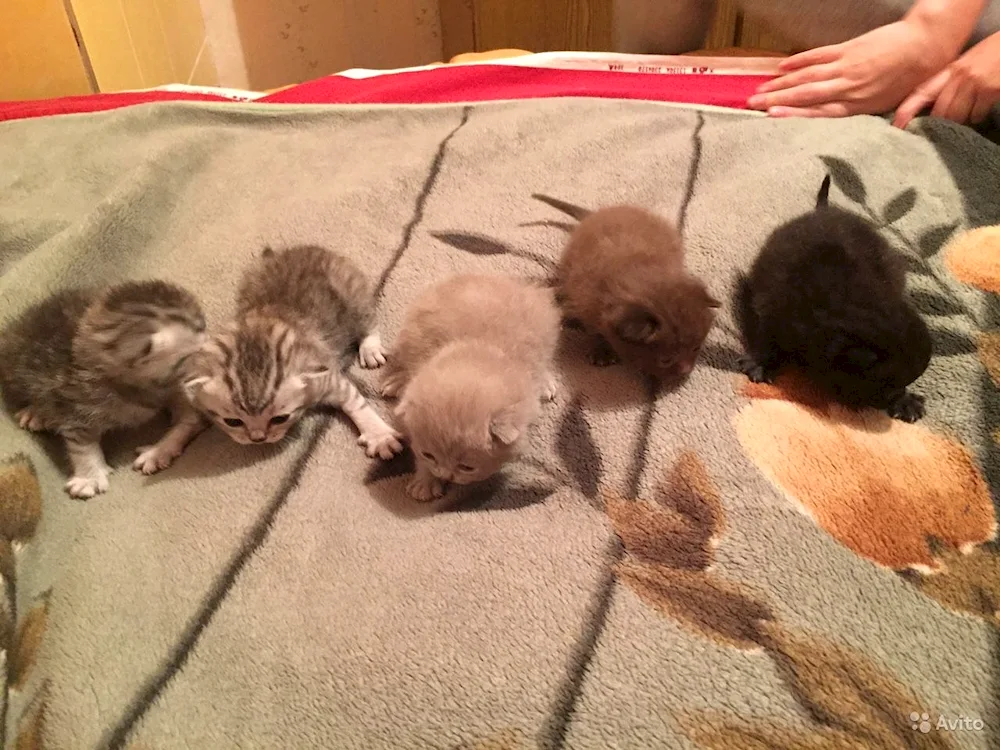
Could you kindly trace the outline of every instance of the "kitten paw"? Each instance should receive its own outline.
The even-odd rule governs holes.
[[[167,469],[182,452],[173,447],[157,444],[150,446],[144,446],[137,449],[138,456],[133,463],[133,469],[146,475],[150,475],[162,470]]]
[[[923,417],[925,413],[924,397],[915,394],[906,392],[894,400],[887,409],[888,415],[894,419],[909,423],[914,423]]]
[[[381,430],[365,432],[359,436],[358,443],[366,448],[366,455],[370,458],[377,456],[384,460],[389,460],[396,454],[401,452],[403,448],[401,440],[401,434],[390,428]]]
[[[107,471],[99,470],[92,476],[74,476],[66,483],[65,488],[71,497],[85,499],[106,492],[109,486],[109,481]]]
[[[374,369],[380,367],[386,363],[386,357],[385,352],[378,334],[371,334],[363,339],[360,344],[358,357],[360,366],[367,369]]]
[[[750,358],[744,357],[739,360],[740,370],[746,375],[751,382],[759,384],[773,384],[774,380],[774,373],[766,369]]]
[[[17,411],[16,416],[19,426],[23,429],[35,432],[42,431],[44,428],[42,421],[36,416],[30,407]]]
[[[594,347],[590,356],[590,360],[593,365],[599,367],[607,367],[619,364],[621,362],[620,358],[609,344],[603,342]]]
[[[439,479],[433,476],[423,477],[416,476],[407,484],[407,493],[413,499],[419,502],[429,502],[441,497],[444,495],[444,485]]]

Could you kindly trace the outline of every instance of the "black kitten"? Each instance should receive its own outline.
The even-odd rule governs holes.
[[[860,217],[827,204],[831,176],[827,175],[820,189],[815,210],[780,226],[767,240],[748,274],[739,277],[734,295],[734,309],[749,357],[744,362],[744,371],[753,382],[770,382],[783,365],[794,364],[838,402],[852,408],[870,407],[886,410],[890,416],[910,423],[924,414],[923,398],[905,391],[927,368],[931,355],[931,340],[926,324],[904,299],[905,271],[902,259],[874,229]]]

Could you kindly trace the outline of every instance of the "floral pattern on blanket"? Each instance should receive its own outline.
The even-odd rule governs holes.
[[[42,503],[40,486],[31,460],[25,456],[17,454],[0,464],[0,571],[4,584],[3,606],[0,610],[0,647],[5,653],[4,711],[0,721],[0,746],[5,746],[6,739],[11,733],[7,725],[17,726],[16,747],[20,750],[40,750],[45,717],[47,682],[32,681],[33,671],[45,632],[48,614],[48,592],[39,596],[27,613],[19,617],[18,601],[17,548],[31,541],[41,517]],[[12,698],[16,693],[32,696],[18,718],[13,720],[11,709]]]

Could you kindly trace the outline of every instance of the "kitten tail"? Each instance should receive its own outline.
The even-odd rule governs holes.
[[[816,208],[826,207],[829,202],[829,192],[831,184],[831,175],[827,174],[825,177],[818,194],[816,204]]]
[[[533,193],[531,197],[553,207],[580,222],[589,215],[592,211],[564,201],[541,194]]]

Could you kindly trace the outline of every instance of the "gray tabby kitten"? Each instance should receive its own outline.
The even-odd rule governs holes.
[[[104,290],[66,290],[32,307],[0,333],[0,388],[22,428],[57,432],[65,440],[73,472],[65,487],[72,497],[88,498],[109,489],[109,470],[99,442],[104,432],[141,425],[167,406],[172,410],[173,425],[157,444],[140,448],[133,468],[147,474],[166,468],[205,426],[199,415],[186,403],[178,384],[183,361],[201,347],[206,323],[197,300],[186,290],[164,281],[126,282]]]
[[[267,247],[256,264],[245,273],[237,296],[237,318],[227,329],[212,338],[193,360],[184,387],[193,405],[211,417],[233,440],[241,444],[278,442],[309,408],[325,403],[342,409],[360,431],[359,443],[365,446],[368,456],[388,459],[403,449],[398,434],[374,410],[345,373],[357,344],[361,366],[375,369],[386,361],[376,324],[372,291],[364,274],[345,257],[317,246],[299,246],[277,253]]]

